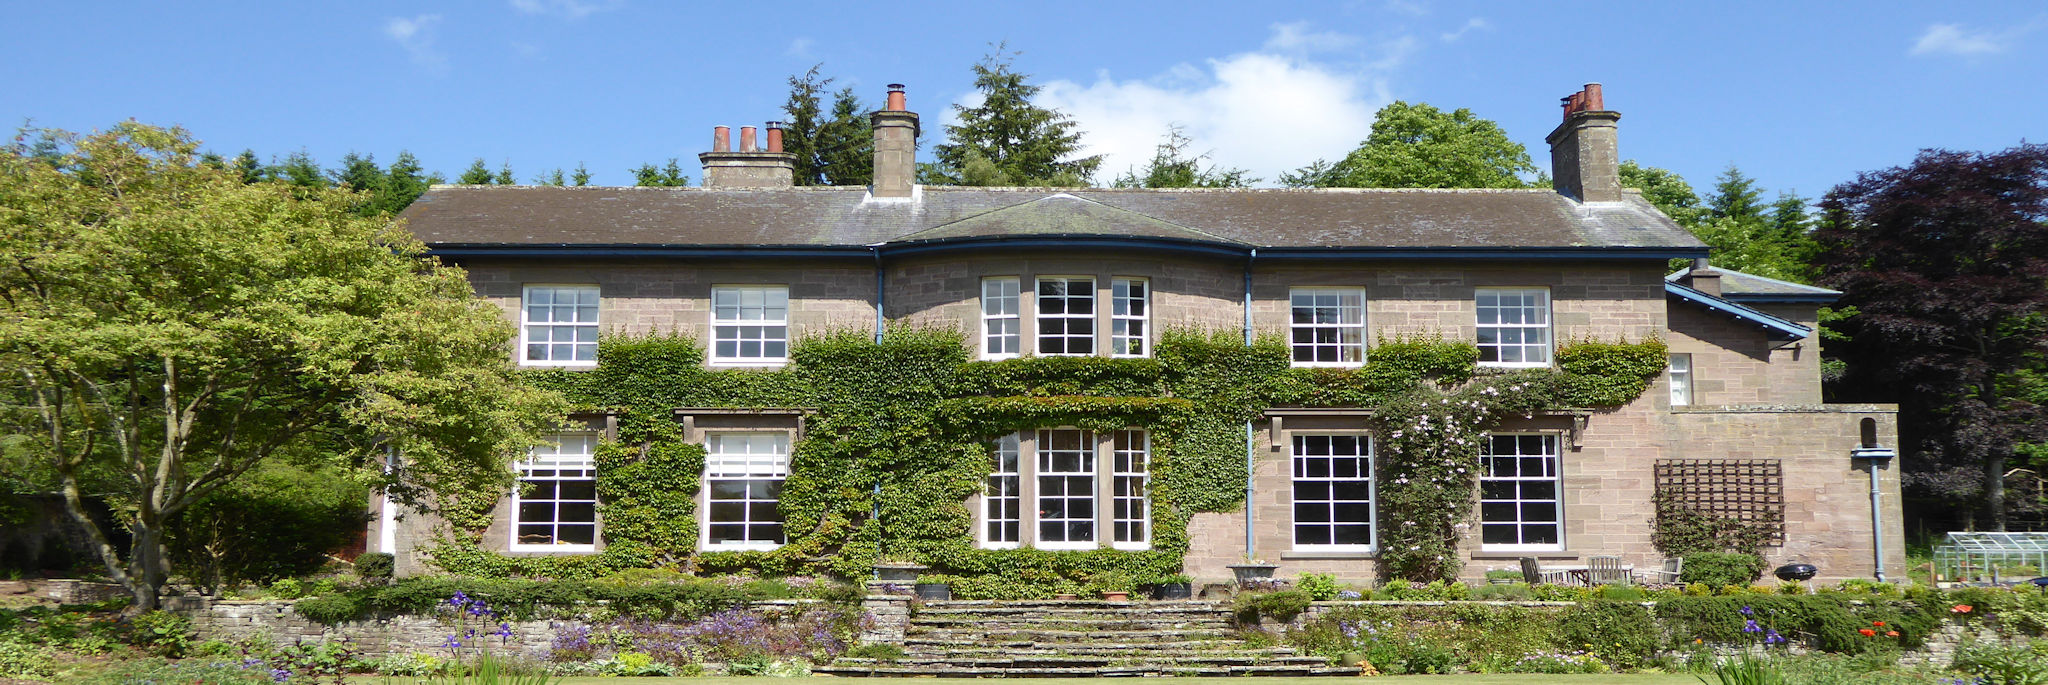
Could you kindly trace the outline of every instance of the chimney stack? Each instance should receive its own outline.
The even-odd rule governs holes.
[[[757,146],[756,126],[741,126],[739,151],[731,149],[729,127],[715,126],[712,151],[699,154],[704,170],[704,188],[744,188],[767,189],[792,187],[796,155],[782,151],[782,132],[780,122],[768,122],[768,149],[764,151]]]
[[[915,162],[916,140],[920,132],[919,115],[908,110],[903,84],[889,84],[885,109],[870,114],[874,145],[873,173],[871,195],[876,198],[908,198],[912,196],[915,180]]]
[[[1556,191],[1581,202],[1619,202],[1622,198],[1618,171],[1619,161],[1616,128],[1620,113],[1605,109],[1601,84],[1588,82],[1582,90],[1562,99],[1565,121],[1546,138],[1551,147],[1553,184]]]
[[[1709,295],[1718,297],[1722,294],[1721,281],[1721,273],[1710,266],[1707,258],[1696,258],[1684,279],[1684,284]]]

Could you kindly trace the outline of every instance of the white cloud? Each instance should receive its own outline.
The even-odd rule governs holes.
[[[1486,19],[1476,17],[1467,21],[1463,26],[1453,31],[1442,33],[1439,38],[1446,43],[1457,41],[1472,31],[1490,31],[1492,26]]]
[[[511,6],[517,11],[527,14],[551,14],[573,19],[581,18],[594,13],[616,9],[623,4],[622,0],[510,0]]]
[[[2018,36],[2016,31],[2001,33],[1979,30],[1969,30],[1959,24],[1931,24],[1919,38],[1910,52],[1911,55],[1942,54],[1972,56],[2005,52],[2008,41]]]
[[[808,37],[797,37],[790,41],[784,52],[786,56],[802,59],[812,59],[812,49],[816,43]]]
[[[435,26],[441,22],[441,16],[437,14],[423,14],[410,18],[392,18],[387,20],[383,30],[384,34],[403,48],[413,63],[432,72],[446,72],[448,59],[435,46]]]
[[[1149,159],[1171,125],[1179,125],[1192,140],[1191,153],[1208,152],[1216,164],[1248,169],[1267,185],[1276,184],[1279,175],[1318,158],[1339,159],[1367,136],[1375,111],[1391,100],[1385,74],[1419,47],[1411,36],[1369,45],[1364,40],[1338,34],[1310,32],[1303,24],[1276,25],[1262,50],[1207,60],[1202,65],[1182,64],[1148,79],[1118,80],[1103,72],[1089,85],[1063,79],[1046,82],[1037,103],[1072,115],[1083,132],[1084,153],[1106,155],[1097,181],[1103,183]],[[1305,49],[1335,50],[1347,45],[1360,49],[1329,59],[1313,59],[1296,53]],[[979,93],[961,100],[970,107]]]

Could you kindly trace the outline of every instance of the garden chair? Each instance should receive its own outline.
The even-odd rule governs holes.
[[[1589,557],[1587,575],[1588,584],[1594,586],[1618,583],[1623,584],[1629,584],[1633,582],[1633,575],[1631,570],[1623,565],[1620,556],[1601,556],[1597,555]]]
[[[1566,582],[1566,572],[1558,570],[1547,570],[1539,566],[1536,557],[1521,557],[1519,561],[1524,579],[1528,584],[1533,585],[1548,583],[1553,584],[1562,584]]]
[[[1678,583],[1681,575],[1683,557],[1671,557],[1663,560],[1661,568],[1648,570],[1646,574],[1646,584],[1655,585],[1674,585]]]

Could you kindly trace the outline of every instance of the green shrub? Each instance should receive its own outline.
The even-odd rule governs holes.
[[[1661,633],[1648,608],[1636,603],[1594,600],[1582,602],[1564,611],[1559,618],[1559,636],[1568,648],[1587,650],[1617,668],[1632,669],[1642,666],[1661,646]]]
[[[262,583],[314,573],[326,562],[328,554],[349,544],[367,523],[364,506],[368,493],[364,487],[332,471],[310,471],[294,466],[277,466],[250,475],[194,503],[167,523],[166,537],[172,563],[201,586],[214,591],[247,583]]]
[[[1339,590],[1334,574],[1303,573],[1299,577],[1297,584],[1297,589],[1305,593],[1314,601],[1328,601],[1336,598]]]
[[[755,600],[794,596],[788,586],[779,582],[767,584],[751,583],[739,587],[704,579],[637,585],[600,581],[572,580],[545,581],[431,576],[405,579],[387,586],[360,588],[295,602],[293,610],[313,621],[332,624],[372,615],[401,614],[430,614],[458,591],[514,618],[524,619],[550,612],[574,611],[601,604],[616,614],[644,618],[694,618]]]
[[[54,677],[55,673],[53,666],[56,654],[48,647],[19,641],[5,637],[0,637],[0,679],[42,680]]]
[[[1260,622],[1262,618],[1283,622],[1289,621],[1307,609],[1311,600],[1309,594],[1298,589],[1281,591],[1240,595],[1234,599],[1234,609],[1240,623],[1244,625],[1250,625]]]
[[[886,662],[893,662],[905,658],[906,653],[902,646],[890,643],[866,643],[849,648],[842,656],[851,658],[868,659]]]
[[[1597,598],[1606,600],[1629,601],[1639,602],[1647,598],[1648,594],[1640,587],[1623,584],[1608,584],[1596,588],[1594,593]]]
[[[2048,641],[2032,640],[2025,644],[1967,644],[1957,650],[1954,661],[1954,670],[1988,679],[1992,685],[2048,685]]]
[[[175,658],[184,656],[193,641],[192,619],[186,615],[168,611],[156,610],[141,614],[132,620],[130,636],[131,643],[158,656]]]
[[[359,595],[351,593],[340,593],[299,600],[293,604],[293,611],[311,621],[331,625],[361,618],[364,612],[365,604]]]
[[[202,683],[206,685],[271,685],[276,682],[271,671],[260,666],[250,667],[234,661],[217,661],[190,659],[173,661],[153,659],[139,659],[117,662],[107,669],[82,682],[86,685],[134,685],[140,683]]]
[[[1688,584],[1703,583],[1714,586],[1744,586],[1761,577],[1767,563],[1759,556],[1745,553],[1702,552],[1685,555],[1679,582]]]
[[[384,581],[392,578],[395,568],[395,558],[393,554],[381,552],[372,552],[360,555],[356,558],[354,564],[357,575],[368,580]]]

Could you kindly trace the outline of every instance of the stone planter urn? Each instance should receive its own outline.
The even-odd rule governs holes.
[[[1250,587],[1255,584],[1270,583],[1278,564],[1262,563],[1248,563],[1227,565],[1232,571],[1239,588]]]
[[[929,567],[915,562],[891,561],[875,562],[873,567],[877,580],[904,583],[914,583],[917,579]]]

